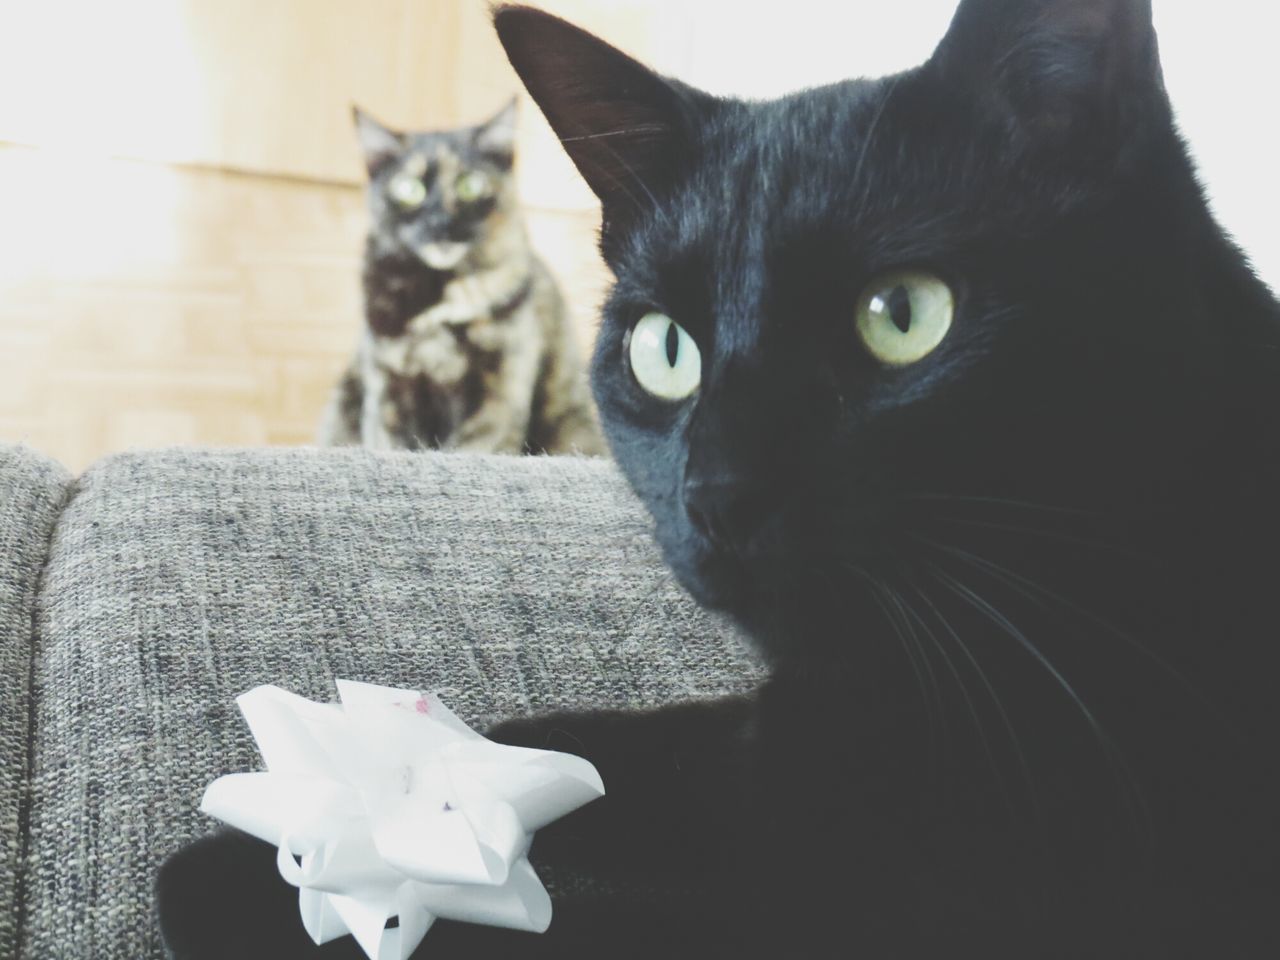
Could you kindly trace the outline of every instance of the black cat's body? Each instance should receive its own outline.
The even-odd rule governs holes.
[[[1280,571],[1280,308],[1209,215],[1161,86],[1148,5],[1138,0],[965,0],[943,45],[925,67],[886,80],[850,82],[759,105],[716,100],[662,79],[565,23],[513,7],[497,14],[513,62],[604,204],[603,252],[616,277],[593,365],[596,395],[616,459],[651,512],[667,561],[697,599],[734,617],[773,665],[757,696],[645,714],[567,715],[500,726],[495,737],[584,753],[601,769],[609,796],[540,834],[534,859],[630,892],[564,902],[543,939],[447,927],[422,956],[738,956],[1256,958],[1280,956],[1280,709],[1274,584]],[[936,350],[911,366],[884,367],[863,351],[853,330],[854,303],[874,276],[910,266],[942,277],[955,295],[955,324]],[[624,361],[636,321],[653,310],[676,319],[701,349],[701,386],[683,402],[659,401],[640,386]]]

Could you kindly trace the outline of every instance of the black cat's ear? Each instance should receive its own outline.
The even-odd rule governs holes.
[[[952,88],[978,99],[983,107],[1015,125],[1046,146],[1057,148],[1073,141],[1087,149],[1114,149],[1163,89],[1150,0],[961,0],[949,30],[928,65]]]
[[[715,100],[662,77],[590,33],[542,11],[522,6],[499,6],[494,13],[495,27],[510,61],[584,178],[603,204],[602,241],[626,225],[660,196],[690,161],[694,140],[694,125],[700,113],[709,109]]]
[[[476,129],[474,137],[476,147],[487,157],[508,167],[513,160],[518,112],[518,100],[514,96],[497,114]]]
[[[402,134],[387,128],[358,106],[352,105],[352,114],[358,138],[369,174],[373,175],[389,161],[400,155],[404,146]]]

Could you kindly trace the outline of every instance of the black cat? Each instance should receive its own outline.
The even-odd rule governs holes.
[[[539,835],[535,861],[588,876],[594,895],[565,896],[542,938],[442,924],[423,941],[420,957],[616,956],[1223,958],[1280,956],[1280,635],[1274,615],[1280,533],[1280,308],[1209,213],[1163,91],[1149,0],[964,0],[938,50],[923,67],[881,80],[848,82],[760,104],[717,99],[658,76],[590,35],[540,11],[505,6],[495,21],[512,62],[605,207],[601,251],[616,276],[594,359],[594,387],[615,457],[650,510],[668,563],[700,602],[729,613],[772,662],[772,677],[755,696],[641,714],[571,714],[503,725],[494,737],[583,753],[598,765],[610,794]],[[280,887],[268,852],[228,837],[178,855],[161,880],[162,921],[179,957],[231,956],[208,943],[234,914],[263,929],[295,921],[285,908],[250,912],[256,898]],[[219,855],[226,865],[200,908],[193,892]]]

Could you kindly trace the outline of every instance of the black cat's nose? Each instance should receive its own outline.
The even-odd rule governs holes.
[[[687,477],[683,486],[685,508],[691,524],[702,536],[718,548],[738,552],[748,545],[766,521],[774,505],[774,497],[767,487],[744,479],[729,477],[706,478]]]

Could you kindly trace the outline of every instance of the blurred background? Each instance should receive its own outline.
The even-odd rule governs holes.
[[[78,470],[105,453],[140,446],[310,443],[331,384],[351,352],[362,322],[358,280],[364,229],[363,168],[349,117],[353,101],[399,128],[439,128],[480,122],[519,88],[490,29],[483,0],[0,0],[0,440],[24,440]],[[802,0],[753,4],[732,0],[546,0],[538,5],[574,20],[660,69],[717,93],[766,96],[849,76],[893,72],[924,60],[944,31],[956,0]],[[1280,206],[1271,99],[1280,76],[1273,52],[1277,13],[1257,0],[1220,0],[1212,5],[1155,0],[1167,82],[1218,212],[1274,288],[1280,286]],[[534,107],[524,103],[518,150],[520,182],[534,244],[561,280],[587,348],[606,276],[593,249],[598,210]]]

